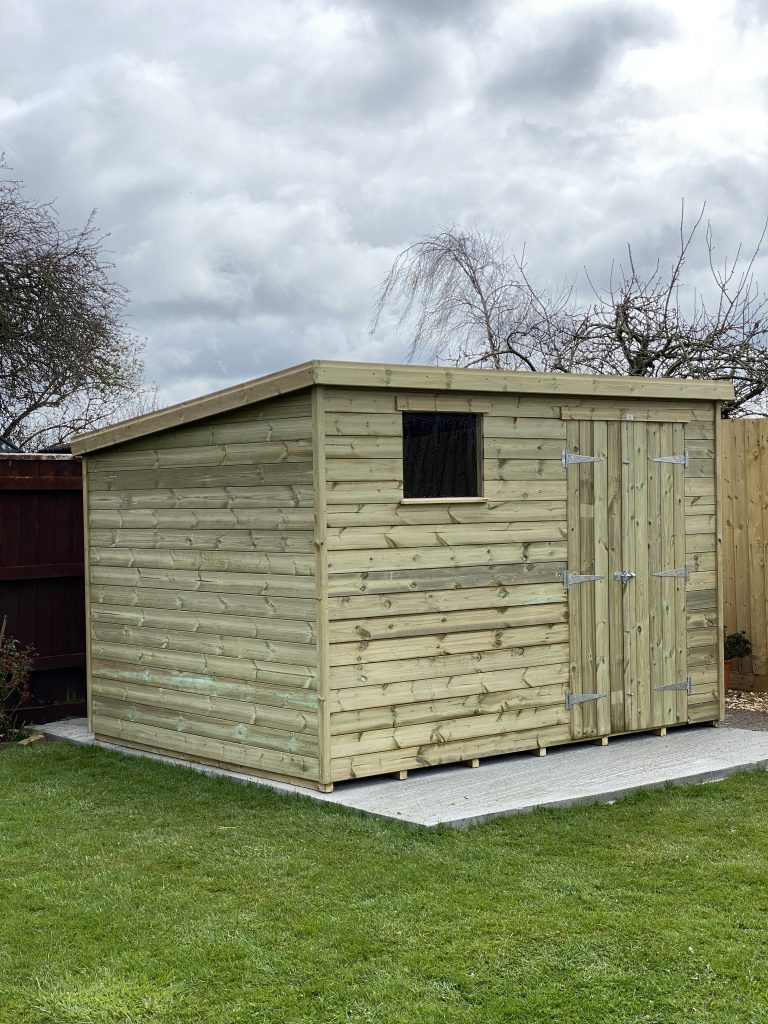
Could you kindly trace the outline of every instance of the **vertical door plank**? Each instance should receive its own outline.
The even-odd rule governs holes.
[[[681,682],[687,678],[687,650],[686,581],[681,577],[675,577],[674,582],[675,655],[675,675],[674,682]],[[685,467],[681,465],[673,465],[674,542],[674,568],[681,568],[686,562],[685,515]],[[678,690],[676,694],[677,721],[688,721],[688,693],[684,690]],[[671,428],[673,435],[673,453],[683,453],[685,442],[683,425],[673,424]]]
[[[648,467],[647,511],[648,557],[647,561],[649,604],[649,644],[651,725],[657,726],[665,724],[670,720],[666,710],[672,711],[673,701],[667,700],[668,694],[656,688],[667,682],[663,653],[663,624],[664,620],[663,589],[663,578],[653,574],[670,567],[665,563],[662,529],[662,472],[664,464],[653,460],[668,452],[662,450],[662,439],[663,425],[652,423],[647,427]]]
[[[671,464],[660,464],[661,495],[660,522],[660,572],[679,567],[676,562],[675,479],[675,466]],[[662,677],[656,685],[666,685],[677,681],[675,599],[676,580],[668,577],[660,579],[661,588],[662,628]],[[666,692],[664,696],[664,724],[672,724],[677,721],[677,698],[674,692]],[[661,430],[661,455],[674,454],[674,438],[671,424],[663,424]]]
[[[582,573],[580,518],[580,465],[572,465],[566,470],[567,476],[568,567],[569,574]],[[580,586],[569,587],[568,595],[570,650],[570,690],[574,693],[582,693],[581,663],[582,659],[582,640],[581,625],[583,592]],[[566,434],[567,448],[569,452],[579,452],[580,441],[578,421],[568,422]],[[574,739],[583,736],[581,706],[577,705],[571,711],[571,734]]]
[[[633,464],[636,460],[634,441],[634,423],[625,421],[622,425],[622,479],[621,494],[622,516],[622,549],[623,559],[621,568],[635,571],[633,566],[635,546],[635,496],[636,484]],[[636,621],[635,599],[636,587],[632,585],[617,583],[622,595],[622,614],[624,638],[623,650],[624,660],[625,730],[630,731],[637,728],[637,698],[635,683],[637,675],[637,646],[635,633]]]
[[[574,468],[580,474],[579,493],[580,551],[583,574],[595,575],[595,541],[594,526],[595,504],[594,495],[595,463],[584,463]],[[583,693],[597,693],[596,681],[595,616],[595,589],[600,581],[583,583],[578,586],[581,596],[580,604],[581,660],[581,684]],[[581,704],[581,730],[583,736],[593,736],[597,734],[596,700]],[[594,440],[594,427],[591,421],[581,421],[580,426],[580,451],[587,455],[593,454]]]
[[[647,428],[644,424],[636,423],[634,428],[635,442],[635,453],[633,464],[635,486],[634,497],[634,506],[635,547],[633,568],[637,575],[634,581],[627,586],[635,589],[635,624],[634,635],[637,649],[636,660],[636,681],[634,689],[636,697],[636,728],[647,728],[652,725],[650,691],[651,693],[649,629],[649,574],[648,513],[648,496],[647,491],[648,469]]]
[[[608,423],[607,493],[608,558],[606,587],[609,613],[609,667],[610,689],[610,715],[611,733],[626,732],[625,711],[623,598],[622,585],[613,578],[613,574],[623,569],[622,524],[622,436],[623,426],[620,422]]]
[[[594,583],[594,598],[595,690],[606,695],[595,702],[595,727],[597,735],[607,735],[611,730],[610,685],[610,646],[608,594],[609,588],[608,564],[609,560],[608,497],[608,431],[606,422],[593,422],[593,453],[604,460],[594,464],[593,477],[593,531],[594,573],[605,578]]]

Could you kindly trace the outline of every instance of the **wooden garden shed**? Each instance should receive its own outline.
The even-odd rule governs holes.
[[[99,738],[327,790],[339,781],[503,754],[722,718],[719,453],[719,402],[732,396],[731,383],[527,373],[316,361],[79,437],[72,449],[83,457],[87,549],[89,712]]]

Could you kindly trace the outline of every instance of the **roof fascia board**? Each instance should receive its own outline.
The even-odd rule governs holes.
[[[194,399],[79,436],[72,441],[72,453],[82,454],[129,441],[147,435],[187,424],[195,421],[299,390],[315,383],[316,362],[310,362]]]
[[[583,375],[452,368],[320,361],[317,365],[317,383],[340,386],[430,390],[522,394],[551,394],[556,396],[655,399],[686,398],[711,401],[733,399],[733,384],[727,380],[708,380],[668,379],[599,375]]]

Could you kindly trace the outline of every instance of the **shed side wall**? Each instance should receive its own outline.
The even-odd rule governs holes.
[[[317,668],[311,395],[308,391],[154,435],[88,457],[90,575],[91,684],[94,728],[98,736],[207,762],[313,783],[318,779]]]
[[[687,644],[693,687],[689,708],[691,720],[718,719],[714,402],[611,402],[550,397],[483,395],[484,493],[488,503],[418,504],[402,503],[402,409],[408,407],[408,392],[327,387],[325,397],[326,469],[332,776],[337,780],[562,743],[570,740],[570,713],[564,707],[571,653],[562,572],[567,566],[567,478],[561,463],[569,412],[579,416],[679,417],[691,458],[685,486],[687,559],[693,571],[689,588]],[[476,409],[478,396],[442,392],[434,395],[435,409]],[[410,393],[423,409],[425,394]]]

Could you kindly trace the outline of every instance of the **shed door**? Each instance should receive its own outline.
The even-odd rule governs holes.
[[[684,503],[684,429],[682,424],[632,421],[585,421],[568,423],[567,452],[599,458],[596,462],[570,462],[566,469],[568,483],[569,575],[595,576],[599,579],[568,582],[571,653],[570,677],[572,734],[574,738],[639,730],[688,721],[687,692]]]

